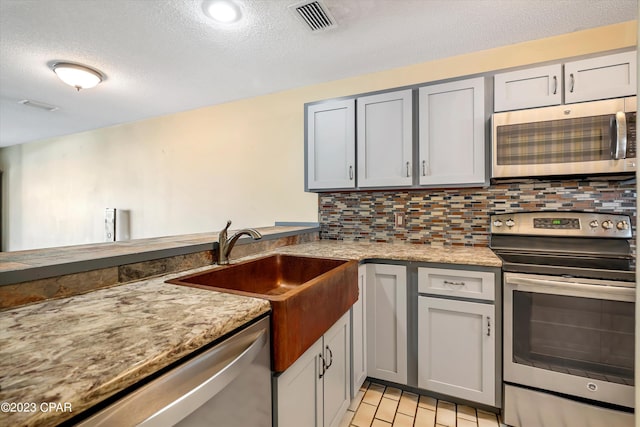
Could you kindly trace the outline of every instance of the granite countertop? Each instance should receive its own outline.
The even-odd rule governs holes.
[[[212,249],[218,238],[218,231],[214,232],[110,242],[18,251],[0,252],[0,285],[58,276],[120,265],[124,263],[142,262],[159,258],[185,254]],[[277,225],[256,228],[263,236],[263,241],[309,232],[318,231],[318,226],[295,226]],[[238,230],[229,230],[229,235]],[[242,244],[242,238],[237,244]]]
[[[33,426],[58,424],[179,359],[269,311],[269,301],[163,283],[168,279],[212,268],[209,266],[99,290],[82,295],[53,300],[8,310],[0,313],[0,402],[35,404],[35,412],[0,412],[0,424]],[[501,261],[490,249],[481,247],[436,247],[423,245],[333,241],[317,241],[277,248],[272,252],[322,257],[363,260],[380,259],[501,267]],[[40,404],[54,402],[62,404],[54,411],[41,411]],[[246,258],[260,257],[264,253]]]
[[[353,242],[329,240],[320,240],[313,242],[279,248],[273,252],[300,255],[307,255],[311,256],[362,260],[373,259],[423,262],[482,266],[499,268],[503,265],[501,259],[492,252],[488,247],[434,246],[406,243],[385,243],[353,241]]]
[[[131,283],[63,299],[53,300],[5,311],[0,314],[0,402],[29,404],[15,409],[26,409],[34,412],[10,412],[3,406],[0,416],[0,425],[44,426],[57,424],[91,407],[104,399],[269,311],[269,301],[163,283],[167,279],[184,273]],[[60,403],[54,410],[42,411],[50,401]]]

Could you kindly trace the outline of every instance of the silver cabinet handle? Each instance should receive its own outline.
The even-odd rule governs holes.
[[[408,160],[406,163],[406,177],[410,177],[410,163]]]
[[[615,133],[612,129],[612,143],[613,159],[616,160],[622,159],[626,157],[627,143],[627,132],[626,117],[625,113],[620,111],[616,113],[615,118],[615,123],[612,123],[615,128]]]
[[[424,159],[422,162],[422,176],[426,176],[426,162]]]
[[[455,286],[464,286],[467,284],[463,281],[457,282],[446,280],[444,280],[444,284]]]
[[[325,362],[325,358],[324,360],[323,354],[319,354],[320,368],[319,379],[322,379],[325,373],[327,368]]]
[[[487,318],[487,336],[491,336],[491,319],[488,315]]]
[[[353,180],[353,167],[351,164],[349,167],[349,179],[352,180]]]
[[[571,73],[570,76],[570,92],[572,93],[574,92],[575,78],[573,73]]]
[[[554,95],[557,94],[558,82],[557,76],[554,75],[553,78],[554,85],[553,88],[553,92],[552,92]]]

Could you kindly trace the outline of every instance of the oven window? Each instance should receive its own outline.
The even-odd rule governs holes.
[[[611,140],[613,115],[587,117],[520,124],[506,125],[497,127],[497,165],[519,165],[565,163],[607,160],[611,159]]]
[[[634,303],[517,291],[513,291],[513,362],[543,369],[622,384],[634,385]]]

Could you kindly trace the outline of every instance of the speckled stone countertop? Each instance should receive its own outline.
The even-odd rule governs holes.
[[[167,284],[166,279],[184,274],[182,273],[103,289],[82,295],[25,306],[0,313],[0,401],[24,405],[13,409],[34,409],[34,412],[8,412],[4,405],[0,414],[0,425],[44,426],[57,424],[87,409],[106,398],[269,311],[270,307],[268,301]],[[63,404],[53,411],[42,411],[49,401]]]
[[[209,233],[201,233],[186,235],[151,238],[60,247],[28,250],[4,252],[0,252],[0,272],[44,267],[86,261],[93,261],[97,259],[111,259],[127,255],[136,255],[142,253],[155,252],[199,245],[210,245],[218,240],[218,231],[213,231]],[[271,226],[254,228],[262,234],[264,239],[318,229],[316,227],[304,226]],[[235,230],[231,228],[229,235],[233,234]]]
[[[503,262],[488,247],[434,246],[404,243],[353,242],[326,240],[313,242],[279,248],[275,252],[282,253],[361,260],[374,259],[383,259],[405,261],[470,265],[501,268]]]
[[[121,390],[269,311],[268,301],[167,284],[165,280],[210,268],[210,266],[103,289],[77,296],[44,302],[0,312],[0,402],[36,404],[36,411],[16,413],[0,412],[0,425],[44,426],[57,424],[83,411]],[[326,240],[281,247],[270,252],[357,260],[380,259],[500,267],[502,262],[490,249],[481,247],[437,247],[423,245],[333,241]],[[74,412],[56,411],[42,411],[39,405],[49,402],[68,404]],[[264,253],[246,258],[263,257]]]

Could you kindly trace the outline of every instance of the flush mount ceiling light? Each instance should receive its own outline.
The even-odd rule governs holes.
[[[230,0],[208,0],[203,3],[203,9],[205,14],[217,22],[226,24],[239,21],[242,15],[240,8],[237,4]]]
[[[58,62],[53,65],[52,69],[63,82],[77,89],[77,90],[91,88],[99,84],[103,79],[103,74],[97,70],[83,65],[64,62]]]

